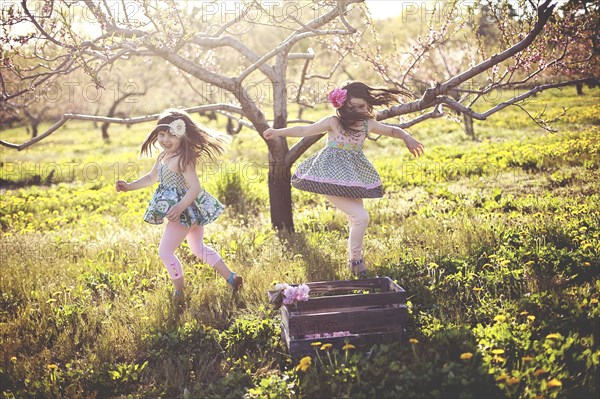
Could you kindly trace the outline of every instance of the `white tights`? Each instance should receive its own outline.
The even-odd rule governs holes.
[[[175,255],[175,251],[186,238],[192,252],[196,256],[214,268],[222,277],[226,279],[230,276],[231,272],[217,252],[203,243],[204,226],[199,225],[195,225],[191,227],[182,226],[178,221],[168,221],[159,246],[159,255],[166,267],[173,282],[175,289],[180,290],[183,286],[183,270],[180,261]]]
[[[363,200],[362,198],[353,198],[325,195],[325,198],[341,211],[346,214],[349,225],[348,251],[350,260],[357,260],[362,259],[362,251],[364,238],[369,220],[369,216],[364,207]]]

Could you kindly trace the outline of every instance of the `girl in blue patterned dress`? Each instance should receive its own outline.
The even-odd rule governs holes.
[[[168,109],[160,115],[157,125],[144,141],[141,148],[141,155],[152,156],[152,148],[157,142],[163,150],[159,155],[155,164],[150,172],[136,181],[130,183],[120,180],[116,182],[116,191],[131,191],[151,186],[158,181],[159,185],[150,201],[143,220],[152,224],[162,224],[165,217],[168,221],[159,246],[159,255],[166,266],[175,288],[174,300],[180,302],[183,298],[184,277],[181,264],[174,252],[186,238],[193,254],[200,258],[211,266],[237,291],[242,285],[242,277],[230,270],[217,252],[203,243],[204,225],[213,221],[224,211],[224,206],[216,199],[202,188],[195,170],[197,162],[202,159],[212,160],[223,153],[228,142],[228,137],[223,135],[215,136],[208,133],[184,111],[175,109]]]
[[[413,156],[421,156],[425,147],[401,128],[381,124],[375,119],[374,106],[387,105],[398,101],[398,95],[405,93],[396,90],[378,89],[372,88],[360,82],[352,82],[334,90],[327,96],[336,110],[336,115],[327,117],[313,124],[280,129],[269,128],[263,132],[264,138],[268,140],[278,137],[303,137],[328,133],[328,139],[325,147],[305,160],[298,167],[292,178],[292,186],[302,190],[321,194],[336,207],[347,215],[349,226],[348,253],[349,257],[348,266],[353,273],[365,276],[366,270],[362,253],[363,242],[369,218],[363,203],[363,198],[378,198],[383,196],[382,184],[379,174],[363,153],[363,144],[369,132],[402,139]]]

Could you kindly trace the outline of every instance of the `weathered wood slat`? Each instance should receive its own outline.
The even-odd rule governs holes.
[[[325,312],[337,309],[361,307],[384,306],[390,306],[396,304],[405,303],[406,299],[406,294],[404,290],[401,291],[383,292],[376,295],[370,294],[356,294],[348,295],[328,296],[313,298],[305,302],[300,302],[295,305],[289,306],[289,310],[293,313],[299,312],[301,314],[317,311]],[[348,309],[350,312],[352,309]]]
[[[351,333],[392,331],[401,329],[405,325],[407,313],[406,305],[401,305],[395,308],[364,310],[353,312],[343,312],[307,315],[298,315],[290,318],[289,323],[289,334],[293,337],[303,336],[307,334],[326,333],[331,333],[343,331],[350,331]]]
[[[313,282],[307,283],[311,293],[328,292],[356,290],[371,289],[381,289],[381,278],[368,278],[370,279],[350,280],[331,281]]]
[[[295,339],[290,342],[289,349],[294,362],[298,361],[301,357],[306,356],[315,355],[316,351],[320,351],[320,347],[315,347],[310,344],[318,341],[322,344],[331,343],[334,350],[343,351],[343,346],[347,343],[354,344],[358,350],[362,346],[377,344],[388,342],[407,341],[407,331],[399,331],[397,332],[381,332],[358,334],[354,334],[349,336],[312,339]]]

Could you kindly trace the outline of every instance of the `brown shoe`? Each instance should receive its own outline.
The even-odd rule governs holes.
[[[231,286],[234,293],[237,293],[241,288],[243,284],[243,280],[242,276],[241,276],[236,273],[232,272],[227,280],[227,283]]]

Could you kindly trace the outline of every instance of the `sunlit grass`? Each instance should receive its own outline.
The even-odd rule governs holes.
[[[374,349],[358,346],[343,364],[319,374],[314,363],[301,375],[286,355],[279,336],[277,313],[268,311],[266,292],[273,284],[352,278],[346,266],[347,225],[345,217],[319,196],[293,189],[295,233],[272,231],[268,211],[265,146],[255,131],[244,130],[234,138],[229,152],[217,163],[197,168],[205,187],[228,205],[227,213],[206,227],[205,241],[221,253],[230,267],[244,276],[245,288],[235,300],[224,280],[192,255],[185,243],[178,251],[186,277],[186,307],[179,313],[169,304],[173,287],[156,252],[164,226],[149,226],[141,220],[153,188],[127,193],[115,193],[115,178],[135,178],[150,168],[152,159],[138,160],[139,146],[151,125],[111,128],[111,143],[104,143],[88,123],[74,123],[24,152],[2,151],[2,178],[17,183],[39,172],[43,181],[52,169],[73,170],[73,175],[46,185],[11,186],[0,196],[0,225],[2,229],[2,266],[0,280],[0,385],[6,397],[121,397],[181,397],[185,387],[197,397],[240,397],[252,387],[256,397],[287,390],[288,384],[306,393],[327,392],[334,375],[345,375],[351,392],[377,398],[383,391],[374,389],[375,381],[395,396],[418,392],[431,397],[440,386],[453,386],[454,392],[502,392],[504,396],[515,395],[517,385],[511,378],[519,378],[526,396],[560,397],[565,391],[597,394],[598,346],[593,334],[599,319],[600,282],[600,201],[598,93],[577,98],[566,92],[540,94],[530,106],[539,112],[551,98],[547,113],[559,113],[563,104],[582,117],[555,124],[560,132],[549,134],[533,124],[516,108],[475,125],[479,141],[469,140],[457,125],[439,119],[418,125],[410,131],[426,145],[426,155],[414,161],[399,140],[384,138],[366,145],[366,153],[381,173],[387,194],[382,199],[365,201],[371,220],[364,246],[370,275],[391,276],[409,293],[416,345]],[[2,140],[15,141],[26,138],[16,130],[1,132]],[[322,110],[309,111],[304,116],[316,120]],[[545,337],[554,332],[561,335],[550,344]],[[554,379],[562,381],[562,388],[546,386]],[[502,348],[504,363],[492,352]],[[473,353],[472,359],[460,359],[461,353]],[[542,367],[548,376],[535,376]],[[452,381],[449,371],[462,378]],[[519,359],[530,356],[527,365]]]

